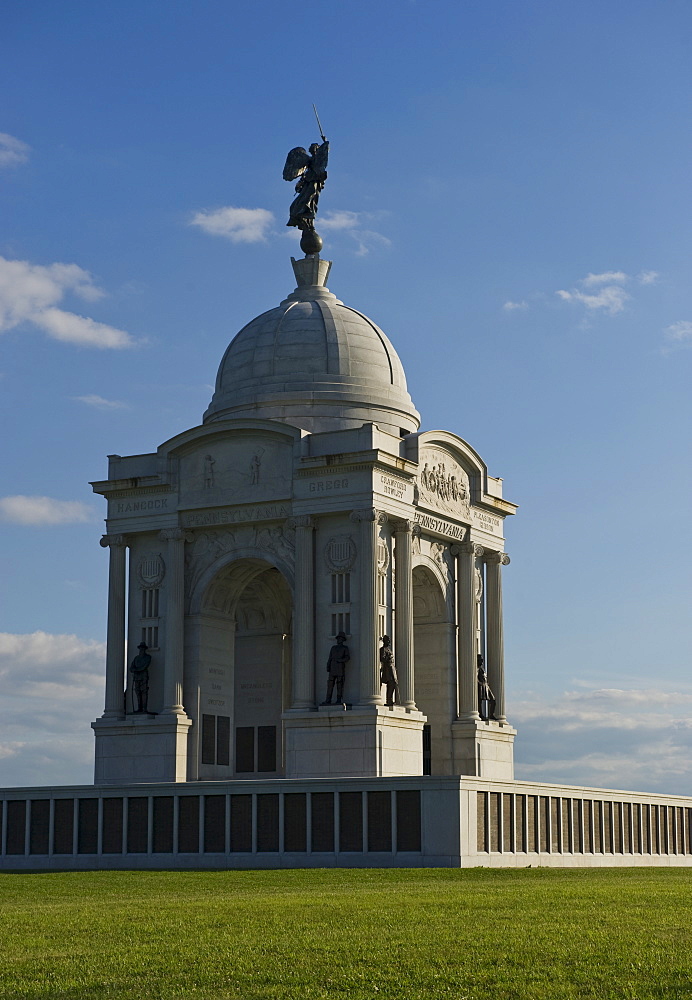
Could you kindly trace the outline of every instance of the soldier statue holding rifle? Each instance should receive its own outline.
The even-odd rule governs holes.
[[[134,711],[138,714],[148,713],[149,667],[151,663],[151,655],[147,653],[148,645],[142,641],[137,648],[141,651],[133,660],[130,667],[130,671],[133,675],[133,702],[136,698],[137,707]]]

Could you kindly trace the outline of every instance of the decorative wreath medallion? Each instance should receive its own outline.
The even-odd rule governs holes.
[[[352,567],[355,561],[357,551],[355,543],[350,535],[339,535],[331,538],[327,543],[324,550],[324,555],[327,566],[332,572],[340,573],[349,571]]]
[[[165,565],[161,553],[144,553],[139,562],[137,568],[137,576],[142,587],[147,589],[158,587],[161,583],[165,575]]]

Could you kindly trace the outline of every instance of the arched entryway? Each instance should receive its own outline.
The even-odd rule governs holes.
[[[290,703],[291,681],[291,633],[292,595],[288,584],[280,571],[262,559],[244,558],[235,560],[221,569],[206,589],[197,621],[200,644],[197,675],[198,715],[198,778],[245,777],[249,778],[276,777],[284,773],[284,754],[281,715]]]
[[[452,741],[451,724],[456,715],[455,629],[441,585],[435,572],[426,566],[419,566],[413,569],[414,643],[415,700],[418,709],[427,716],[427,739],[423,742],[429,746],[430,766],[428,774],[453,774]]]

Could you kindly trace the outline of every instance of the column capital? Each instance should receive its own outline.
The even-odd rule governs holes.
[[[485,557],[485,561],[488,563],[492,563],[505,566],[510,564],[510,556],[503,552],[488,552]]]
[[[411,534],[415,533],[416,523],[407,519],[403,519],[401,520],[397,520],[393,522],[393,530],[395,534]]]
[[[159,532],[159,538],[163,541],[180,541],[187,542],[191,541],[193,537],[192,533],[183,528],[176,527],[174,528],[164,529]]]
[[[127,540],[125,535],[121,534],[104,534],[100,540],[100,545],[105,548],[110,547],[123,547],[127,545]]]
[[[350,519],[355,522],[376,522],[381,525],[388,523],[389,517],[385,512],[372,508],[361,509],[353,510],[350,515]]]
[[[459,544],[452,545],[450,548],[450,553],[455,556],[465,554],[480,558],[484,555],[485,549],[479,544],[467,541]]]
[[[287,527],[297,529],[301,528],[306,529],[315,529],[315,519],[310,515],[299,515],[297,516],[293,516],[287,519],[286,523]]]

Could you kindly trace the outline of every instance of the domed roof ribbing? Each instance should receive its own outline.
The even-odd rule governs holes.
[[[255,318],[237,334],[225,353],[218,371],[214,396],[204,416],[204,422],[241,416],[282,420],[312,432],[349,428],[371,421],[393,434],[418,430],[420,419],[408,392],[403,367],[390,341],[378,326],[362,314],[344,304],[324,286],[332,263],[315,257],[308,257],[292,262],[299,287],[277,307]]]

